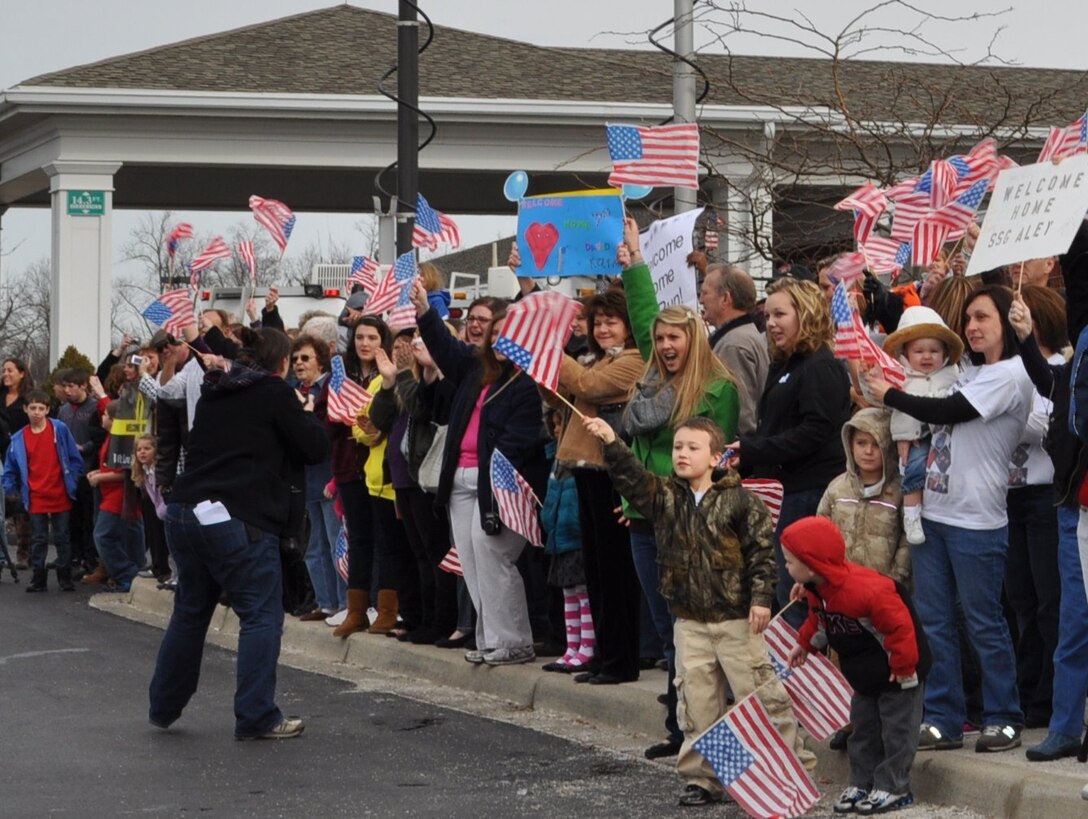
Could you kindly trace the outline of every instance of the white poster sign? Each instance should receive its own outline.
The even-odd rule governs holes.
[[[1061,254],[1067,251],[1088,209],[1088,155],[1078,155],[1056,164],[1046,162],[1005,170],[998,175],[981,231],[966,273],[972,275],[1002,266],[1036,258]]]
[[[640,237],[643,256],[649,266],[660,307],[686,305],[698,310],[698,288],[696,270],[687,264],[687,257],[693,249],[692,238],[695,223],[703,211],[702,207],[665,219],[655,221]]]

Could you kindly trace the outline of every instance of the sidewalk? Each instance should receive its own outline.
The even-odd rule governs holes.
[[[542,672],[543,661],[531,665],[497,668],[467,664],[459,651],[412,645],[360,633],[343,640],[332,637],[330,629],[322,623],[304,623],[287,616],[283,640],[284,661],[290,664],[290,654],[354,666],[498,697],[523,708],[547,710],[646,737],[648,743],[662,739],[664,708],[655,698],[666,689],[664,671],[643,672],[639,682],[617,686],[576,685],[568,675]],[[995,817],[1055,817],[1088,816],[1088,801],[1081,800],[1081,789],[1088,780],[1088,767],[1071,758],[1052,763],[1028,763],[1022,749],[996,754],[976,754],[969,738],[963,750],[920,753],[916,760],[912,784],[917,800],[944,805],[964,807]],[[101,594],[91,597],[91,605],[109,613],[163,627],[172,611],[173,594],[157,590],[154,581],[137,579],[129,595]],[[230,648],[235,647],[239,624],[232,612],[220,606],[213,619],[208,641]],[[846,781],[846,755],[813,745],[819,759],[818,777]],[[1043,740],[1044,729],[1024,731],[1024,746]]]

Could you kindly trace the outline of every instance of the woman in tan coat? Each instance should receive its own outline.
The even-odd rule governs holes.
[[[587,669],[571,663],[552,663],[549,670],[563,671],[586,670],[595,672],[585,680],[593,684],[608,684],[632,681],[639,677],[639,631],[640,587],[633,563],[628,530],[618,522],[614,510],[621,504],[605,468],[599,443],[584,428],[579,418],[568,419],[562,434],[556,456],[559,467],[571,470],[577,486],[585,572],[585,578],[596,634],[595,656]],[[561,367],[559,383],[561,393],[586,417],[603,417],[615,426],[645,366],[635,345],[623,290],[612,288],[592,297],[586,305],[589,348],[594,360],[584,364],[567,355]]]

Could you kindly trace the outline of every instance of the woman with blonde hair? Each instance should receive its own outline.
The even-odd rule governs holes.
[[[699,313],[687,306],[673,306],[660,310],[648,265],[642,260],[638,224],[628,217],[624,224],[624,240],[616,255],[623,267],[623,281],[632,333],[647,368],[623,415],[623,432],[630,436],[633,453],[654,474],[664,477],[672,474],[672,442],[675,426],[691,416],[707,416],[721,427],[728,441],[737,433],[740,407],[739,394],[732,375],[710,347],[706,327]],[[668,663],[669,677],[667,697],[666,740],[645,750],[648,758],[678,755],[683,738],[677,719],[677,693],[674,685],[675,665],[672,616],[659,590],[656,542],[652,525],[624,505],[624,514],[628,517],[635,567]],[[593,682],[594,674],[576,676],[576,681]]]
[[[784,528],[800,518],[816,514],[820,499],[831,481],[845,470],[845,455],[841,441],[841,428],[850,416],[850,379],[844,362],[834,357],[832,349],[835,331],[828,306],[816,284],[784,276],[770,283],[764,308],[771,365],[760,402],[756,434],[741,437],[730,445],[742,471],[782,482],[784,496],[774,540],[779,579],[776,596],[779,609],[787,605],[792,582],[785,568],[779,536]],[[803,604],[795,604],[785,616],[797,628],[806,615]]]

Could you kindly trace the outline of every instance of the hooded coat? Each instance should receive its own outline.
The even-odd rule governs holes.
[[[785,529],[781,536],[782,546],[825,582],[805,584],[809,615],[799,631],[799,644],[810,652],[829,646],[839,654],[842,672],[855,691],[868,695],[900,689],[899,683],[889,681],[891,674],[906,677],[917,673],[919,682],[923,682],[930,666],[929,649],[919,620],[902,585],[870,569],[847,560],[845,543],[837,527],[825,518],[815,516],[801,519]]]
[[[908,584],[911,573],[909,546],[902,526],[902,495],[896,448],[891,438],[887,413],[874,407],[859,411],[842,426],[841,437],[846,459],[846,471],[831,482],[820,501],[816,514],[834,521],[846,543],[846,555],[849,560],[891,577],[898,582]],[[884,475],[883,485],[878,493],[864,498],[864,486],[852,453],[851,438],[855,429],[868,433],[876,439],[883,453]]]

